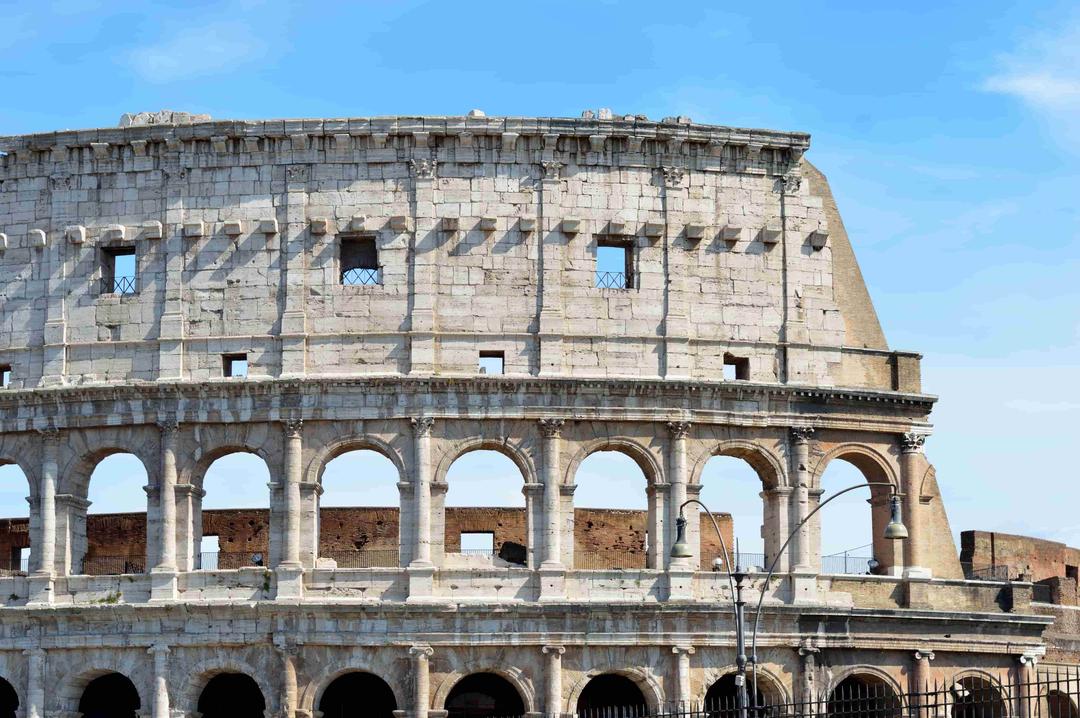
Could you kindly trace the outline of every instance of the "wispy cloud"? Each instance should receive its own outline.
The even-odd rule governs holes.
[[[999,71],[984,80],[982,88],[987,91],[1011,96],[1021,101],[1045,120],[1068,141],[1080,147],[1080,14],[1071,18],[1053,32],[1037,33],[1025,39],[1017,49],[1001,58]]]
[[[133,49],[128,56],[130,67],[148,82],[165,83],[197,77],[229,72],[240,66],[259,59],[265,55],[271,45],[264,39],[259,39],[250,25],[242,22],[211,22],[201,26],[182,28],[170,37]]]

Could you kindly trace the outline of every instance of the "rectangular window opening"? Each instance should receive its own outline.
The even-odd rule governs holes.
[[[460,535],[460,551],[464,554],[473,554],[494,555],[494,532],[467,532],[463,531]]]
[[[134,246],[119,246],[103,248],[102,283],[102,293],[123,295],[134,294],[137,289],[137,259]]]
[[[599,288],[616,289],[630,289],[633,285],[633,254],[632,245],[624,241],[599,239],[597,245],[595,286]]]
[[[248,361],[246,352],[239,354],[227,354],[223,355],[223,375],[226,377],[246,377],[248,374]]]
[[[16,555],[18,570],[22,572],[29,572],[30,547],[21,547],[16,550]]]
[[[200,544],[200,567],[204,570],[217,570],[219,564],[220,544],[219,536],[215,535],[203,535]]]
[[[749,359],[744,357],[737,357],[729,353],[724,353],[723,377],[725,381],[742,381],[749,380],[750,376],[750,366]]]
[[[503,351],[480,351],[479,356],[479,374],[503,374],[505,366],[505,356]]]
[[[1078,573],[1078,567],[1074,565],[1066,565],[1065,570],[1065,577],[1075,581],[1080,577],[1080,573]]]
[[[0,388],[10,388],[13,376],[11,365],[4,364],[0,366]]]
[[[340,239],[339,252],[340,280],[343,285],[352,286],[369,286],[381,284],[381,273],[378,261],[378,253],[375,238],[371,237],[344,237]]]

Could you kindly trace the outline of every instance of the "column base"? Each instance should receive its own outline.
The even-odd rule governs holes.
[[[791,600],[793,604],[813,604],[819,602],[818,589],[818,575],[814,572],[804,569],[801,570],[797,568],[790,573]]]
[[[280,564],[275,570],[277,585],[275,599],[291,599],[302,598],[304,593],[303,586],[303,567],[298,564]]]
[[[693,583],[694,573],[693,569],[688,566],[670,566],[667,571],[667,601],[693,601]]]
[[[28,605],[48,605],[53,603],[54,597],[54,579],[52,575],[46,573],[38,574],[36,573],[31,575],[28,582],[29,586]]]
[[[150,574],[151,594],[150,598],[151,602],[174,601],[178,599],[178,588],[177,573],[175,569],[171,568],[155,568],[151,570]]]
[[[538,571],[540,578],[540,592],[539,601],[544,602],[560,602],[566,600],[566,584],[565,580],[566,572],[561,563],[542,565]]]
[[[424,602],[429,602],[433,599],[434,585],[433,579],[435,570],[434,565],[414,562],[405,569],[408,579],[408,592],[407,603]]]

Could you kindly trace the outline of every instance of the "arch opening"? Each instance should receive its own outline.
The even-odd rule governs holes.
[[[700,477],[701,492],[699,498],[715,516],[734,564],[744,568],[767,568],[770,557],[764,536],[768,535],[764,528],[770,511],[775,511],[779,508],[762,501],[763,481],[754,467],[743,458],[725,455],[715,455],[706,462]],[[699,552],[701,570],[722,570],[724,560],[722,549],[711,523],[699,506],[688,507],[687,515],[690,519],[689,532],[698,531],[698,538]],[[696,514],[699,519],[695,525],[692,520]]]
[[[707,718],[735,718],[739,717],[736,673],[728,673],[718,679],[711,685],[706,693],[704,705]],[[768,714],[766,709],[780,702],[779,697],[774,694],[769,684],[758,680],[756,693],[754,689],[755,685],[751,674],[747,679],[747,704],[753,715]]]
[[[256,681],[248,675],[240,673],[221,673],[212,677],[200,694],[197,709],[203,718],[263,718],[265,709],[264,697]]]
[[[1066,691],[1055,689],[1048,691],[1046,696],[1047,714],[1050,718],[1080,718],[1080,713],[1076,704]]]
[[[662,537],[654,535],[658,521],[655,498],[649,495],[647,478],[637,461],[625,452],[614,450],[599,450],[586,457],[579,465],[574,477],[576,488],[573,495],[574,566],[579,570],[641,569],[657,567],[657,554],[662,552]]]
[[[356,671],[340,675],[324,691],[318,707],[324,718],[354,718],[362,715],[368,718],[392,718],[397,705],[393,691],[385,681],[371,673]]]
[[[952,701],[951,718],[1005,718],[1008,713],[1007,706],[1000,690],[988,679],[982,676],[968,676],[960,679],[954,683],[950,690]]]
[[[502,452],[491,449],[478,448],[468,450],[454,459],[446,473],[446,495],[442,506],[445,526],[444,535],[444,552],[449,563],[491,562],[503,566],[525,566],[528,562],[529,545],[527,507],[523,489],[525,481],[519,466]]]
[[[87,486],[86,503],[80,503],[76,497],[57,498],[58,524],[66,516],[69,539],[72,543],[72,573],[91,575],[134,574],[145,572],[147,560],[148,502],[145,487],[149,484],[146,468],[135,454],[124,452],[112,452],[100,459],[93,468]]]
[[[454,685],[445,701],[447,718],[511,718],[524,715],[525,711],[523,700],[514,686],[504,678],[494,673],[476,673],[463,678]]]
[[[17,693],[12,685],[5,678],[0,678],[0,718],[16,718],[19,702]]]
[[[207,570],[224,570],[252,566],[272,566],[270,538],[271,532],[270,490],[271,476],[266,463],[259,455],[238,448],[217,458],[208,467],[201,481],[203,491],[192,494],[193,549],[196,568]]]
[[[820,569],[822,574],[877,575],[890,573],[891,567],[902,565],[902,558],[894,553],[901,550],[901,542],[884,540],[883,535],[889,520],[889,489],[880,485],[849,492],[835,499],[811,520],[812,545],[817,547]],[[820,497],[811,497],[811,510],[835,492],[857,484],[889,484],[889,478],[881,467],[864,455],[841,453],[828,462],[821,475],[819,485],[822,492]]]
[[[400,563],[399,551],[401,532],[401,520],[398,470],[391,460],[381,453],[370,449],[344,451],[326,463],[323,468],[320,481],[323,493],[313,492],[313,499],[318,507],[317,515],[318,557],[323,560],[332,560],[337,568],[397,567]]]
[[[902,706],[901,700],[892,686],[879,676],[865,673],[849,676],[840,682],[829,694],[827,704],[828,715],[841,716],[848,718],[900,718]]]
[[[639,686],[629,678],[620,674],[607,673],[595,676],[587,683],[578,699],[576,709],[580,718],[627,718],[646,715],[648,711],[648,704]]]
[[[135,718],[141,706],[139,695],[132,681],[122,674],[113,672],[98,677],[88,683],[84,689],[77,708],[84,718]]]
[[[29,511],[31,498],[29,494],[30,482],[20,467],[14,463],[7,463],[0,459],[0,517],[1,535],[4,539],[0,545],[0,576],[27,574],[31,569],[33,534],[36,528],[36,520]]]

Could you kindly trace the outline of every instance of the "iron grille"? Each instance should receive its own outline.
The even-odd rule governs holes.
[[[595,286],[598,288],[615,289],[628,289],[628,278],[626,272],[616,272],[596,271],[596,282]]]
[[[114,294],[127,295],[137,293],[137,276],[116,276],[109,278],[102,278],[102,293],[107,294]]]
[[[357,550],[347,549],[326,550],[320,552],[320,557],[334,560],[338,568],[348,569],[365,568],[393,568],[399,566],[399,550],[397,546],[387,548],[366,548]]]
[[[342,277],[342,284],[348,286],[372,286],[381,284],[381,270],[378,268],[353,268],[343,272]]]
[[[145,572],[145,558],[141,556],[88,556],[83,559],[82,575],[109,575],[136,574]]]

